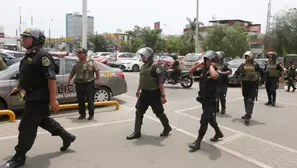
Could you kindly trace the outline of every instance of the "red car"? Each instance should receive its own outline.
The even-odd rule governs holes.
[[[109,61],[108,60],[107,58],[103,56],[104,57],[97,56],[92,57],[97,61],[101,63],[105,64]]]

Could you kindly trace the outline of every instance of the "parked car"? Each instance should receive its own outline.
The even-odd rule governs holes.
[[[13,56],[17,58],[21,58],[25,56],[25,52],[23,52],[8,50],[3,49],[1,50],[0,51],[1,53],[5,53]]]
[[[141,66],[144,64],[140,56],[136,55],[136,56],[130,59],[127,59],[120,61],[119,66],[120,69],[124,71],[129,71],[136,72],[140,71]]]
[[[16,62],[18,62],[23,58],[18,57],[20,58],[17,58],[11,55],[6,53],[0,52],[0,56],[5,60],[7,66],[9,66]]]
[[[186,55],[183,59],[183,64],[182,69],[184,70],[188,70],[197,62],[203,59],[202,57],[202,53],[190,53]]]
[[[134,58],[137,55],[134,53],[118,53],[113,57],[110,58],[112,59],[109,59],[107,64],[105,64],[111,67],[114,67],[119,68],[121,66],[121,62],[124,60],[126,60]]]
[[[120,69],[111,68],[101,63],[98,63],[101,69],[100,74],[100,87],[95,89],[95,101],[97,102],[110,100],[112,96],[116,96],[127,92],[127,84],[124,75]],[[0,109],[24,109],[24,103],[19,101],[16,96],[8,96],[9,92],[16,86],[18,82],[19,72],[19,66],[20,62],[17,62],[0,72]],[[57,98],[60,103],[67,103],[76,102],[76,98],[75,85],[72,80],[69,88],[66,87],[67,79],[68,81],[69,74],[72,69],[73,64],[77,61],[77,57],[63,56],[65,57],[56,57],[55,55],[54,59],[57,65],[59,65],[59,70],[56,74],[57,82]]]

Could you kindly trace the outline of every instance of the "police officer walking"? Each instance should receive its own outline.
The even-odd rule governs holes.
[[[94,104],[94,100],[95,84],[97,88],[99,85],[100,74],[99,72],[100,68],[98,64],[95,60],[91,58],[91,59],[87,60],[87,50],[79,47],[76,53],[79,59],[74,65],[68,79],[67,86],[68,87],[70,86],[70,82],[74,76],[75,75],[76,75],[74,80],[79,108],[79,113],[80,115],[78,119],[81,120],[85,118],[86,118],[86,114],[85,103],[87,99],[88,106],[89,116],[88,120],[93,120],[94,118],[94,111],[95,109]],[[96,78],[95,80],[94,73],[96,74]]]
[[[291,91],[290,90],[290,87],[294,88],[293,89],[292,91],[293,93],[296,89],[295,84],[296,70],[295,65],[294,66],[292,61],[289,61],[289,64],[287,68],[285,69],[287,69],[288,81],[288,85],[287,92]]]
[[[163,104],[165,104],[166,100],[164,88],[164,77],[163,70],[158,64],[154,63],[153,58],[153,50],[148,47],[139,49],[136,54],[141,56],[141,58],[144,63],[140,70],[140,79],[138,88],[136,94],[136,96],[138,99],[136,106],[135,123],[134,128],[134,132],[130,135],[125,138],[128,140],[136,139],[141,137],[141,127],[144,115],[149,106],[151,107],[154,113],[160,120],[164,128],[164,129],[160,136],[168,136],[172,129],[170,125],[169,126],[169,121],[165,113],[164,114],[164,109]]]
[[[228,77],[231,73],[232,75],[232,70],[227,63],[224,63],[224,61],[225,53],[221,51],[217,51],[216,54],[218,55],[219,65],[220,69],[219,69],[221,74],[223,75],[221,77],[218,81],[217,88],[218,97],[217,108],[217,112],[220,112],[219,105],[221,102],[221,114],[225,114],[226,110],[226,98],[229,82]]]
[[[246,124],[248,124],[252,116],[254,106],[254,102],[256,98],[258,93],[259,80],[260,74],[261,76],[263,72],[260,67],[259,64],[254,61],[254,53],[251,51],[246,51],[243,56],[244,59],[246,59],[246,62],[240,65],[236,71],[234,75],[237,76],[241,75],[242,93],[242,94],[244,98],[244,103],[246,115],[242,116],[242,119],[244,119]]]
[[[280,64],[276,63],[277,55],[275,52],[268,52],[267,55],[268,59],[268,63],[265,66],[265,73],[266,85],[265,85],[268,98],[268,102],[264,104],[266,105],[270,105],[275,106],[276,102],[276,91],[278,87],[279,82],[282,83],[284,82],[284,71]]]
[[[8,162],[0,167],[3,168],[15,168],[25,164],[26,154],[32,147],[36,137],[38,126],[46,130],[52,134],[52,136],[60,136],[63,141],[63,145],[60,149],[60,151],[65,151],[76,138],[75,136],[69,133],[56,121],[50,117],[50,110],[55,112],[59,110],[59,104],[56,98],[56,85],[55,66],[53,58],[48,52],[43,49],[43,46],[45,42],[45,36],[41,30],[33,28],[26,29],[21,35],[22,37],[22,46],[27,49],[25,56],[21,61],[19,68],[20,73],[19,78],[19,85],[12,90],[11,94],[18,92],[21,89],[25,91],[25,107],[22,119],[19,125],[18,145],[15,147],[16,153]]]
[[[203,54],[204,60],[204,62],[199,62],[190,69],[189,73],[192,74],[200,67],[202,68],[203,66],[202,75],[199,84],[200,91],[198,93],[197,101],[201,103],[203,111],[201,117],[200,122],[200,126],[198,138],[197,137],[196,141],[189,145],[189,149],[190,148],[195,151],[196,150],[200,149],[200,145],[203,138],[206,133],[209,124],[214,128],[215,132],[215,133],[214,137],[209,140],[214,141],[218,141],[219,138],[223,138],[223,134],[220,129],[217,123],[216,118],[216,113],[217,93],[216,89],[217,85],[217,81],[219,77],[219,73],[216,70],[215,63],[218,56],[217,55],[214,51],[208,51]]]

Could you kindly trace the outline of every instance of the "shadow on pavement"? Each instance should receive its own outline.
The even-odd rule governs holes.
[[[265,122],[261,122],[251,119],[249,125],[249,126],[258,125],[265,125],[266,123]],[[245,124],[244,119],[235,118],[231,120],[233,121],[231,122],[236,122],[240,123]]]
[[[167,137],[154,136],[150,135],[142,134],[141,138],[138,139],[133,142],[134,145],[138,146],[142,146],[149,145],[163,147],[166,145],[162,144],[162,141],[166,139]]]
[[[96,119],[96,114],[93,120],[88,120],[88,118],[82,119],[83,120],[78,120],[78,117],[66,117],[66,119],[71,120],[72,123],[81,124],[90,123],[94,123],[98,122]]]
[[[191,87],[192,88],[184,88],[180,85],[176,84],[178,85],[165,85],[164,88],[171,89],[186,90],[184,89],[189,90],[191,90],[196,89]]]
[[[42,168],[49,168],[51,164],[50,160],[54,158],[59,157],[62,155],[70,153],[75,153],[75,151],[70,149],[66,150],[68,151],[62,152],[59,151],[55,152],[49,153],[38,155],[33,157],[29,157],[27,156],[26,160],[26,164],[21,168],[31,168],[35,167]],[[8,157],[3,160],[9,160],[12,156]]]
[[[188,151],[192,153],[199,152],[200,154],[207,155],[208,155],[208,157],[209,159],[214,161],[220,158],[221,156],[221,150],[220,150],[214,146],[206,143],[205,144],[202,140],[201,147],[199,150],[195,151],[191,150]],[[190,144],[189,142],[188,146]]]

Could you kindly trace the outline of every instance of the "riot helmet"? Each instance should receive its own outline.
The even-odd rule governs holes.
[[[216,52],[217,56],[217,60],[219,63],[223,63],[224,61],[225,53],[222,51],[218,51]]]
[[[136,55],[138,55],[143,59],[141,60],[145,61],[149,59],[153,59],[154,54],[153,49],[152,49],[149,47],[145,47],[140,49],[136,52]]]
[[[253,52],[251,51],[247,51],[243,54],[243,58],[246,59],[246,57],[248,57],[252,60],[254,60],[255,57]]]
[[[208,50],[210,51],[205,51],[207,52],[203,53],[202,57],[203,55],[204,61],[207,59],[211,60],[212,62],[216,62],[218,57],[217,53],[211,50]]]
[[[277,58],[277,53],[275,52],[268,52],[266,55],[267,58],[270,58],[271,56],[272,60],[276,60]]]
[[[41,46],[45,44],[45,40],[46,38],[44,34],[40,29],[34,28],[27,28],[24,32],[19,35],[22,37],[32,37],[33,41],[32,39],[32,46],[30,48],[34,47],[35,46]]]

